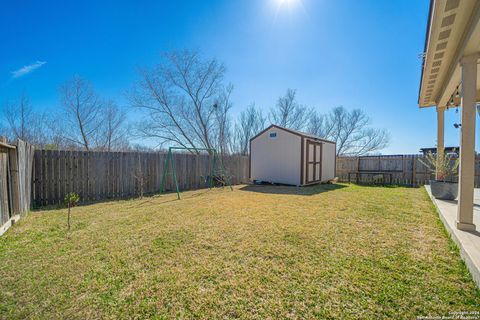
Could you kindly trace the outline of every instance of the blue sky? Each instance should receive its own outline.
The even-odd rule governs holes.
[[[348,108],[362,108],[371,116],[373,126],[389,129],[392,137],[391,146],[382,153],[416,153],[420,147],[434,146],[436,134],[436,114],[433,108],[421,110],[416,106],[421,66],[418,57],[423,48],[429,1],[425,0],[303,0],[301,5],[278,5],[279,0],[129,1],[39,1],[5,0],[0,3],[0,102],[15,98],[25,89],[36,108],[53,112],[59,108],[58,88],[64,81],[77,74],[89,79],[103,96],[113,99],[126,106],[125,92],[130,89],[137,78],[136,67],[157,64],[162,51],[186,48],[200,49],[204,55],[219,58],[227,67],[227,80],[235,86],[233,97],[235,115],[253,101],[266,112],[289,87],[297,89],[299,102],[326,112],[333,107],[342,105]],[[459,122],[460,115],[451,110],[446,115],[446,145],[458,145],[458,130],[453,128],[453,122]]]

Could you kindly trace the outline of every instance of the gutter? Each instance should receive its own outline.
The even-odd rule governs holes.
[[[421,76],[419,89],[418,98],[418,103],[420,106],[421,90],[423,82],[423,77],[427,50],[429,39],[431,22],[433,13],[434,4],[435,0],[430,0],[430,3],[429,12],[427,25],[425,38],[424,49],[422,55],[423,55],[422,59]]]

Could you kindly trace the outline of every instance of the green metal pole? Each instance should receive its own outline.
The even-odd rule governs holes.
[[[168,171],[169,161],[171,154],[171,148],[169,148],[169,151],[166,158],[165,163],[164,171],[162,179],[160,194],[164,192],[164,188],[166,179],[167,171]]]
[[[178,184],[177,179],[176,172],[175,161],[173,161],[173,156],[172,158],[172,162],[171,160],[173,171],[173,175],[176,187],[177,197],[178,200],[180,200],[180,196]]]

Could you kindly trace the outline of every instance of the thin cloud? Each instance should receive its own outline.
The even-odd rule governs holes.
[[[47,63],[44,61],[36,61],[35,63],[28,65],[24,66],[21,68],[17,70],[11,72],[13,78],[18,78],[28,74],[43,66],[43,65]]]

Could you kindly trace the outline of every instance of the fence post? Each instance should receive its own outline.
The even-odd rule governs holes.
[[[19,175],[19,171],[17,153],[17,149],[10,149],[8,153],[9,159],[9,168],[10,172],[11,184],[10,189],[12,193],[11,195],[12,205],[12,213],[13,215],[21,213],[20,204],[20,194]]]
[[[412,168],[413,166],[412,171],[412,185],[415,186],[417,185],[416,180],[416,168],[417,156],[415,156],[413,157]]]

